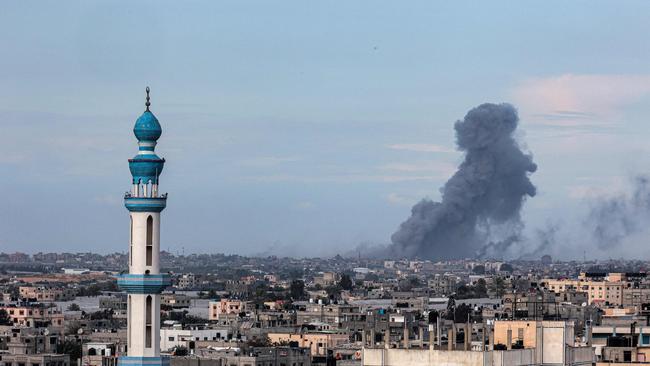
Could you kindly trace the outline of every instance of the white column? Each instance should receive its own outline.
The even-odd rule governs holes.
[[[160,295],[156,294],[130,294],[131,298],[129,312],[129,319],[128,336],[129,340],[128,355],[132,357],[151,357],[158,356],[160,352]],[[151,296],[150,313],[147,312],[147,298]]]
[[[145,274],[148,269],[149,274],[160,274],[159,258],[160,252],[160,213],[154,212],[131,212],[131,217],[133,221],[132,254],[132,261],[129,268],[130,274]],[[150,251],[151,261],[147,263],[147,251]],[[149,217],[151,217],[151,225],[148,224]]]

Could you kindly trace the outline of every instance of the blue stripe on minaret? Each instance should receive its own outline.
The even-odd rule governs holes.
[[[126,356],[118,358],[118,366],[170,366],[170,358],[165,356],[151,357],[133,357]]]
[[[158,294],[171,284],[170,276],[166,274],[123,274],[117,276],[117,283],[120,288],[130,294]]]

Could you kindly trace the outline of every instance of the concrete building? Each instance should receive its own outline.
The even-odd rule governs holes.
[[[59,334],[51,334],[44,329],[24,328],[15,328],[2,335],[4,339],[6,336],[7,353],[0,354],[0,366],[14,366],[29,365],[33,366],[37,365],[47,366],[70,366],[70,356],[56,353],[56,348],[59,342]]]
[[[229,315],[237,315],[242,312],[250,310],[247,302],[239,300],[222,299],[219,301],[213,301],[209,302],[209,320],[219,320],[223,317]]]
[[[128,301],[128,295],[121,293],[116,293],[109,296],[101,296],[99,299],[99,309],[111,309],[115,311],[127,311],[128,309],[127,305]]]
[[[297,324],[306,324],[316,322],[326,323],[336,328],[340,328],[344,319],[344,314],[351,313],[356,307],[346,304],[324,304],[321,302],[313,302],[303,302],[295,303],[296,309]]]
[[[50,327],[57,330],[62,330],[64,327],[64,316],[61,311],[54,307],[50,307],[39,304],[32,304],[28,305],[18,305],[0,306],[0,309],[4,309],[7,313],[11,322],[16,326],[31,327]]]
[[[319,276],[315,276],[313,280],[315,284],[324,287],[330,286],[336,284],[339,279],[337,273],[331,272],[324,272],[323,274]]]
[[[83,344],[81,361],[83,366],[114,366],[118,365],[117,348],[114,343],[106,342],[89,342]]]
[[[493,333],[487,336],[490,344],[487,350],[482,350],[482,347],[470,347],[477,350],[469,350],[467,346],[464,350],[456,350],[453,344],[448,344],[448,350],[436,349],[432,343],[428,348],[392,348],[390,344],[380,348],[364,348],[363,353],[363,366],[399,366],[403,365],[418,366],[450,365],[461,366],[488,366],[577,365],[592,365],[595,360],[594,352],[592,347],[575,346],[572,324],[564,322],[528,321],[495,321]],[[449,334],[455,333],[450,329]]]
[[[578,279],[543,279],[542,281],[547,289],[551,291],[562,293],[566,291],[575,291],[588,293],[588,303],[603,306],[619,306],[623,305],[625,297],[624,292],[633,287],[631,282],[628,282],[625,274],[619,273],[611,273],[606,276],[598,277],[590,276],[582,272]],[[633,302],[633,296],[629,301]]]
[[[191,329],[169,328],[161,328],[161,342],[160,346],[161,350],[165,352],[170,351],[177,347],[185,347],[190,350],[197,348],[193,345],[200,341],[228,341],[233,338],[233,334],[231,330],[227,328],[219,328],[201,329],[195,328]]]
[[[162,129],[157,119],[150,110],[149,88],[147,88],[146,111],[135,121],[134,134],[138,140],[139,150],[137,155],[128,161],[132,177],[132,190],[125,195],[125,205],[130,214],[130,231],[129,274],[118,276],[118,285],[128,293],[128,356],[120,357],[119,362],[121,366],[134,366],[145,365],[152,366],[169,364],[168,358],[160,356],[160,292],[170,284],[169,276],[160,273],[160,215],[166,205],[167,194],[159,194],[159,179],[165,160],[157,156],[154,152],[157,141],[161,135]]]
[[[299,347],[310,348],[312,356],[327,356],[328,351],[348,342],[349,340],[347,332],[329,331],[321,331],[319,332],[296,333],[288,332],[274,332],[268,333],[268,337],[272,343],[296,342]]]
[[[598,361],[614,363],[646,363],[650,362],[650,325],[642,325],[635,322],[632,322],[625,326],[595,326],[591,328],[591,343],[595,349],[595,351]]]
[[[173,357],[171,363],[172,366],[252,366],[311,366],[311,360],[309,349],[294,347],[256,347],[244,353],[240,348],[208,349],[202,349],[195,355],[184,357]]]
[[[176,287],[179,289],[194,289],[197,285],[197,283],[195,275],[191,273],[187,274],[183,274],[179,276],[176,280]]]
[[[163,293],[161,296],[161,304],[173,308],[186,308],[190,307],[191,303],[191,298],[185,294],[167,293]]]
[[[69,301],[75,299],[75,290],[68,288],[53,288],[41,286],[20,286],[19,289],[20,298],[32,301],[43,302]]]
[[[456,290],[458,287],[458,280],[457,276],[453,275],[439,274],[435,274],[434,277],[428,280],[428,286],[431,290],[431,296],[448,296],[456,292]]]

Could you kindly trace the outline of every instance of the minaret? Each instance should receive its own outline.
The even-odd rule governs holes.
[[[167,194],[159,194],[159,176],[162,171],[165,160],[157,156],[154,151],[157,141],[161,135],[162,129],[157,119],[150,110],[149,88],[146,87],[146,111],[137,119],[133,131],[138,140],[139,150],[137,155],[129,161],[129,167],[132,177],[132,189],[125,196],[125,205],[129,212],[130,220],[129,273],[118,276],[118,285],[128,293],[128,320],[127,347],[128,355],[119,359],[119,366],[148,365],[146,366],[169,365],[169,358],[160,356],[160,293],[170,282],[168,276],[160,273],[160,213],[166,206]]]

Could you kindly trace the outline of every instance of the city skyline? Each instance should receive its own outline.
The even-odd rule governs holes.
[[[470,109],[484,102],[511,102],[518,110],[521,122],[518,138],[525,151],[532,153],[539,169],[531,178],[539,193],[524,203],[523,216],[530,245],[538,245],[537,231],[556,225],[565,249],[549,248],[549,254],[581,258],[586,248],[592,257],[632,257],[646,241],[647,233],[641,228],[614,249],[592,245],[581,238],[583,222],[598,199],[630,192],[630,178],[647,173],[650,162],[647,116],[650,109],[650,49],[643,37],[650,29],[645,17],[650,5],[640,1],[624,8],[612,3],[488,4],[436,4],[418,1],[407,7],[388,3],[360,2],[335,6],[297,3],[244,5],[201,2],[177,8],[172,2],[160,7],[149,3],[18,3],[7,4],[0,18],[0,33],[5,55],[0,61],[0,188],[4,193],[0,213],[0,251],[92,251],[104,253],[123,250],[128,241],[121,197],[130,172],[124,167],[134,142],[129,130],[143,109],[142,90],[151,85],[153,109],[165,126],[160,154],[173,163],[165,171],[165,189],[185,199],[170,198],[162,234],[162,251],[312,256],[341,254],[361,244],[386,245],[413,205],[426,196],[439,201],[439,190],[464,158],[456,149],[453,125]]]

